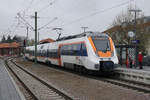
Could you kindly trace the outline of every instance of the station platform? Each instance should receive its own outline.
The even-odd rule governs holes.
[[[13,79],[8,72],[5,66],[4,61],[0,59],[0,100],[25,100],[25,99],[23,95],[20,91],[16,84],[15,83]]]
[[[125,79],[133,81],[142,82],[140,83],[150,84],[150,66],[143,66],[143,69],[141,69],[138,67],[134,68],[136,67],[129,68],[125,66],[119,66],[115,69],[116,77],[122,78],[120,79]]]
[[[119,66],[119,68],[121,68],[133,70],[138,70],[145,71],[149,71],[150,73],[150,66],[143,66],[143,69],[140,69],[138,65],[135,69],[135,67],[130,68],[125,66]]]

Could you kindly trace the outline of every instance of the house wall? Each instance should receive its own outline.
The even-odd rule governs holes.
[[[20,55],[21,51],[21,48],[0,48],[0,55],[3,56],[7,56],[16,55]]]

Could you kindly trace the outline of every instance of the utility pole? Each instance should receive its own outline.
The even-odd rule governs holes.
[[[136,42],[136,33],[137,35],[136,30],[136,18],[137,14],[136,16],[137,12],[141,12],[143,10],[139,10],[135,9],[133,10],[129,10],[130,12],[134,12],[135,14],[134,18],[134,22],[135,30],[134,28],[135,35],[134,38]],[[135,61],[135,67],[137,67],[138,63],[138,52],[137,48],[138,50],[137,46],[137,42],[135,45],[136,49],[135,54],[135,59],[136,63]]]
[[[40,34],[38,30],[38,32],[38,45],[39,43],[39,36]]]
[[[37,12],[35,12],[35,65],[37,62]]]
[[[80,27],[82,28],[84,33],[87,31],[85,30],[89,28],[88,27]]]
[[[137,12],[141,12],[141,10],[137,10],[136,9],[132,10],[128,10],[131,12],[134,12],[135,13],[134,20],[134,24],[135,30],[134,28],[135,35],[136,33],[136,22],[137,24],[136,20]],[[135,36],[136,39],[136,35]]]
[[[27,47],[28,45],[28,34],[29,32],[28,31],[29,27],[27,25],[26,30],[27,28],[27,33],[26,42]]]

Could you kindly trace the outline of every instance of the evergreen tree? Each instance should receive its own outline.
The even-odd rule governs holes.
[[[16,35],[15,35],[12,40],[12,42],[18,42],[18,39]]]
[[[5,36],[3,35],[1,42],[3,43],[6,42]]]
[[[9,36],[8,34],[7,41],[5,42],[10,43],[12,42],[10,34]]]

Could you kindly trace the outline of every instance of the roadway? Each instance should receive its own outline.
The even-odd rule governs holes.
[[[24,100],[24,97],[21,93],[19,89],[10,75],[7,70],[5,66],[4,61],[0,59],[0,100]]]

